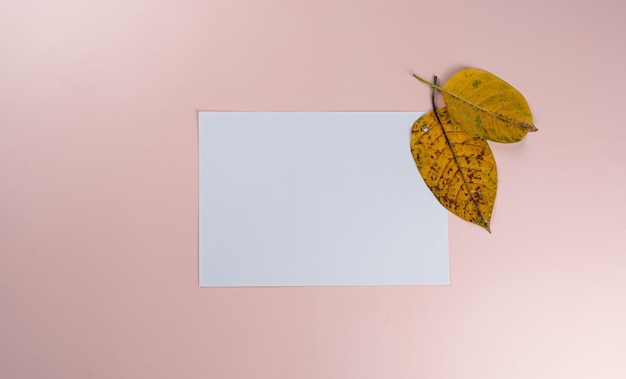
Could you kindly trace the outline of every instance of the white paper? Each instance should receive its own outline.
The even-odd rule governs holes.
[[[411,156],[409,143],[412,123],[422,114],[413,112],[336,112],[332,113],[288,112],[199,112],[199,278],[200,286],[335,286],[360,285],[449,285],[447,212],[436,200],[424,183]]]

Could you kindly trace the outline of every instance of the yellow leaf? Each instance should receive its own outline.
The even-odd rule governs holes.
[[[517,142],[523,139],[527,133],[536,131],[528,104],[522,94],[503,80],[488,72],[476,69],[466,68],[454,74],[446,84],[442,87],[415,76],[419,80],[437,89],[441,92],[452,122],[465,130],[471,135],[498,142],[507,143]]]
[[[479,137],[473,137],[452,123],[446,107],[437,110],[441,125],[438,121],[433,111],[426,113],[413,124],[411,139],[411,151],[419,171],[425,182],[439,202],[450,211],[463,219],[476,224],[490,231],[490,222],[497,189],[497,173],[495,160],[487,142]]]

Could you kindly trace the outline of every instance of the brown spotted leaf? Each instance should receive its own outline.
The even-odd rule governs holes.
[[[505,81],[486,71],[470,68],[466,68],[455,73],[442,88],[437,85],[415,76],[419,80],[437,89],[441,92],[452,122],[466,131],[471,135],[498,142],[507,143],[517,142],[523,139],[527,133],[537,131],[528,105],[523,95]]]
[[[445,107],[437,110],[441,125],[437,120],[433,111],[426,113],[413,124],[411,140],[411,151],[419,171],[425,182],[439,202],[450,211],[463,219],[476,224],[490,231],[490,221],[495,200],[497,187],[497,174],[495,160],[487,142],[481,138],[472,136],[451,122],[448,111]]]

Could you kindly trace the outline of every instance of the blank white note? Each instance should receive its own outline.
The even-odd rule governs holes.
[[[412,123],[422,114],[413,112],[199,112],[199,286],[335,286],[360,285],[449,285],[447,212],[436,200],[422,180],[410,153],[410,135]]]

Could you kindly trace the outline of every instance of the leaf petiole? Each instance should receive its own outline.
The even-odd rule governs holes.
[[[439,117],[435,103],[435,87],[431,87],[432,91],[431,92],[431,103],[433,111],[434,114],[437,121],[442,128],[443,131],[443,125]],[[433,81],[433,85],[436,85],[437,81],[437,77],[435,74]],[[445,134],[445,129],[444,132]]]
[[[411,75],[419,81],[433,88],[435,88],[441,91],[448,92],[436,84],[436,75],[435,78],[435,83],[432,83],[414,74]]]

